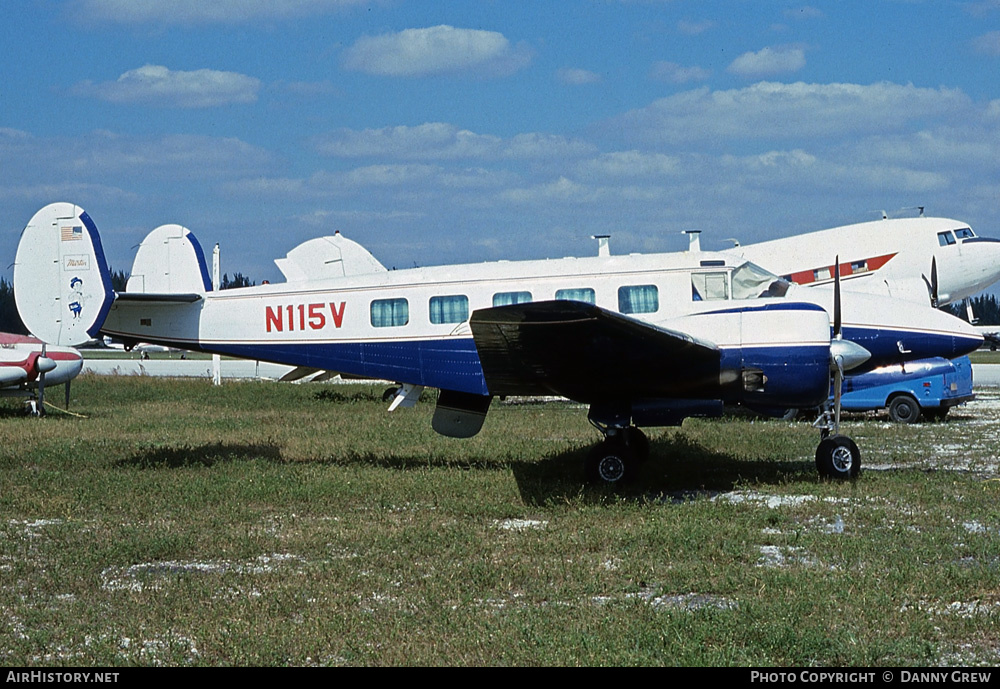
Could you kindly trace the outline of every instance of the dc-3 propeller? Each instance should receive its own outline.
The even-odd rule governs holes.
[[[927,287],[932,308],[939,308],[939,285],[937,268],[936,263],[936,257],[932,257],[930,276],[930,280],[924,275],[921,276],[924,280]]]
[[[858,344],[843,337],[843,330],[840,267],[838,254],[834,270],[834,308],[830,352],[830,365],[833,378],[833,410],[826,409],[816,424],[821,429],[823,437],[816,451],[816,464],[821,475],[842,478],[853,478],[858,475],[860,468],[860,452],[856,444],[850,438],[839,433],[842,390],[845,371],[858,367],[870,358],[870,352]]]

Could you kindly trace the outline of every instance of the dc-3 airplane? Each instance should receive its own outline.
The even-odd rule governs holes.
[[[750,262],[721,253],[697,252],[620,256],[602,250],[597,257],[486,263],[388,271],[362,246],[338,234],[307,241],[276,261],[288,282],[212,292],[202,249],[190,230],[174,224],[157,228],[140,244],[126,292],[114,293],[97,228],[81,207],[61,202],[41,209],[23,230],[14,264],[15,297],[21,317],[36,336],[55,344],[72,345],[103,335],[400,382],[400,388],[389,409],[413,405],[424,385],[441,390],[431,425],[439,434],[469,438],[481,429],[493,396],[558,395],[589,405],[589,420],[604,436],[586,463],[591,479],[611,483],[631,478],[650,448],[640,427],[678,425],[686,417],[720,415],[725,403],[757,408],[816,407],[828,399],[832,376],[836,393],[834,409],[825,414],[815,460],[821,475],[845,479],[857,476],[862,461],[856,443],[839,433],[839,393],[844,373],[933,356],[956,357],[978,348],[983,338],[965,322],[922,304],[840,289],[839,278],[829,287],[799,288]]]
[[[764,266],[789,281],[804,285],[826,285],[833,281],[834,268],[830,261],[831,256],[840,256],[840,272],[845,288],[904,299],[926,302],[929,298],[933,306],[941,306],[973,296],[1000,280],[1000,239],[977,236],[968,224],[958,220],[923,216],[921,208],[921,216],[878,220],[854,224],[758,243],[739,246],[726,252]]]
[[[34,337],[0,332],[0,396],[27,397],[30,412],[35,415],[43,415],[45,389],[54,385],[65,385],[66,407],[69,403],[70,381],[82,371],[83,361],[81,354],[73,348],[49,345]]]

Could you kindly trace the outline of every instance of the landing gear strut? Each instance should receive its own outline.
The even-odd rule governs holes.
[[[599,426],[594,424],[605,436],[605,439],[591,450],[587,463],[587,475],[590,482],[597,484],[616,484],[627,483],[636,477],[639,465],[647,459],[649,454],[649,440],[639,428],[632,426],[621,428]]]

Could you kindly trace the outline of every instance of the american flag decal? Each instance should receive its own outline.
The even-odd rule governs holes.
[[[82,226],[65,226],[60,228],[61,230],[61,241],[72,241],[81,240],[83,235],[82,232]]]

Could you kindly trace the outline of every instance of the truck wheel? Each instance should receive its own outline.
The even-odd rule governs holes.
[[[916,399],[909,395],[904,394],[893,398],[889,404],[888,409],[889,416],[892,421],[899,423],[914,423],[919,419],[921,412],[920,407]]]

